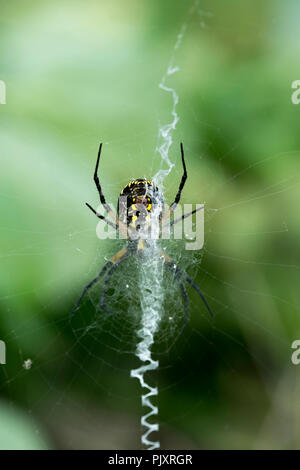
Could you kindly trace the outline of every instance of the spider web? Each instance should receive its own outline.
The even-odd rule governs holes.
[[[300,265],[296,253],[285,248],[294,246],[298,228],[293,204],[299,194],[298,147],[283,143],[279,148],[270,144],[268,154],[262,153],[260,143],[253,138],[257,129],[246,129],[242,140],[225,142],[228,120],[217,123],[205,112],[209,105],[203,94],[203,116],[193,104],[194,96],[181,95],[181,81],[192,64],[184,59],[187,52],[195,59],[192,46],[195,34],[212,37],[217,18],[213,6],[207,10],[193,2],[182,25],[181,47],[173,49],[180,71],[169,78],[180,98],[177,109],[180,119],[171,148],[170,161],[174,167],[165,180],[165,198],[171,202],[182,173],[178,143],[183,140],[187,156],[199,158],[200,180],[195,182],[193,173],[189,173],[187,185],[192,185],[191,195],[199,196],[199,187],[205,203],[205,246],[199,254],[186,251],[183,242],[166,241],[162,248],[199,283],[215,314],[215,319],[210,319],[197,294],[188,288],[190,319],[182,334],[183,302],[178,285],[168,273],[163,276],[164,312],[152,349],[152,356],[159,359],[159,370],[148,378],[159,387],[159,409],[160,437],[163,448],[232,447],[234,441],[238,447],[297,447],[297,437],[289,424],[298,417],[296,369],[290,364],[290,344],[299,331],[297,284]],[[40,446],[72,448],[136,448],[140,440],[140,389],[128,373],[139,365],[135,355],[141,318],[139,281],[137,259],[130,258],[114,273],[107,297],[107,307],[114,315],[105,315],[98,307],[102,283],[93,288],[74,317],[70,321],[69,313],[83,286],[98,273],[104,264],[123,244],[114,240],[98,241],[95,236],[95,223],[90,215],[70,216],[70,210],[84,204],[87,193],[93,201],[97,196],[92,188],[91,171],[96,148],[88,149],[89,158],[72,161],[72,178],[67,180],[62,195],[42,197],[35,202],[34,209],[23,206],[18,184],[25,173],[29,186],[34,176],[25,170],[29,160],[21,159],[19,169],[13,169],[4,157],[15,193],[10,192],[8,183],[3,182],[1,197],[5,206],[11,207],[20,220],[24,212],[30,220],[16,225],[7,210],[1,231],[4,242],[2,254],[1,335],[7,346],[7,365],[0,367],[2,401],[19,415],[21,409],[29,418]],[[118,140],[108,136],[104,145],[102,173],[111,175],[105,182],[105,193],[116,200],[121,186],[132,178],[153,175],[161,166],[160,154],[147,158],[157,143],[156,116],[149,124],[149,131],[129,135]],[[65,183],[58,173],[67,174],[70,168],[67,162],[54,156],[56,150],[43,133],[34,134],[36,147],[26,141],[26,129],[15,125],[13,132],[20,131],[22,139],[11,144],[8,133],[1,131],[1,142],[15,155],[29,155],[44,180],[49,168],[58,167],[48,177],[49,187],[53,189]],[[218,64],[214,64],[216,91],[214,103],[222,116],[222,89],[217,86],[222,81],[218,74]],[[126,160],[126,176],[119,170],[108,172],[114,154],[123,155]],[[43,273],[23,270],[24,263],[29,257],[34,267],[36,259],[42,259]],[[161,107],[170,113],[170,97],[157,89],[159,103],[167,99],[167,105]],[[32,211],[41,219],[42,230],[32,230]],[[197,80],[206,75],[202,55],[198,60]],[[241,38],[242,32],[230,20],[227,28]],[[46,159],[39,163],[39,148],[45,148]],[[26,274],[31,278],[31,287],[24,289]],[[226,37],[226,24],[215,28]],[[270,129],[264,129],[259,139],[268,138]],[[65,155],[68,149],[62,145],[56,154]],[[87,138],[96,141],[94,134],[84,130]],[[260,29],[257,23],[252,25],[254,36]],[[48,164],[47,142],[52,149]],[[284,17],[282,12],[275,18],[283,23]],[[257,154],[253,157],[252,146],[257,145]],[[199,136],[192,132],[195,127],[201,131]],[[169,64],[170,45],[165,58]],[[220,394],[227,405],[221,406]],[[259,402],[252,401],[252,396],[260,398]],[[228,171],[227,161],[234,163]],[[250,106],[244,113],[253,113]],[[169,122],[163,115],[160,122]]]

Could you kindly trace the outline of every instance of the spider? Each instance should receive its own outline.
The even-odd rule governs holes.
[[[118,209],[116,215],[107,202],[102,191],[98,175],[98,170],[102,147],[102,142],[99,147],[94,176],[94,181],[100,197],[100,201],[106,211],[111,217],[113,222],[97,212],[90,204],[86,203],[87,207],[100,219],[104,221],[122,234],[128,236],[128,244],[115,254],[103,267],[97,276],[88,283],[84,288],[80,296],[72,309],[71,316],[73,316],[85,294],[100,278],[105,277],[104,284],[99,303],[100,308],[105,311],[105,299],[111,277],[116,269],[125,261],[128,256],[135,255],[141,255],[147,243],[147,234],[151,225],[151,218],[154,214],[154,207],[158,207],[156,213],[156,217],[163,226],[163,223],[175,209],[180,200],[181,194],[187,179],[187,173],[184,155],[183,144],[180,144],[183,169],[183,173],[177,194],[174,201],[164,216],[163,211],[164,199],[160,190],[152,181],[144,179],[137,179],[128,183],[121,192],[118,201]],[[172,271],[179,285],[184,301],[184,328],[188,319],[188,296],[183,281],[191,285],[198,293],[211,316],[214,315],[200,288],[184,271],[180,269],[172,259],[162,251],[160,255],[164,263],[164,267]],[[170,222],[170,226],[195,213],[199,208]],[[124,216],[120,217],[120,209],[121,209]]]

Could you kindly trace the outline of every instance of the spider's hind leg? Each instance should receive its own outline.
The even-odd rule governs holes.
[[[183,325],[181,331],[183,331],[187,323],[189,317],[188,313],[189,307],[189,302],[187,293],[184,285],[182,281],[178,278],[177,278],[182,294],[184,302],[184,320]]]
[[[170,260],[172,262],[166,261],[170,259],[164,254],[161,255],[165,258],[165,262],[164,266],[175,274],[175,278],[177,281],[179,285],[180,289],[182,293],[184,304],[184,320],[183,325],[181,331],[183,331],[188,321],[189,317],[189,302],[187,293],[184,285],[182,281],[178,275],[176,275],[176,273],[174,269],[175,264]]]
[[[130,251],[126,248],[116,254],[114,258],[114,262],[109,270],[106,275],[105,282],[104,280],[104,285],[99,303],[99,307],[105,312],[110,315],[105,306],[105,300],[107,292],[109,287],[109,283],[114,272],[125,259],[130,255]]]
[[[125,259],[126,255],[129,254],[127,247],[126,247],[117,252],[111,260],[106,263],[98,275],[87,284],[84,288],[79,298],[75,304],[70,314],[70,317],[72,317],[78,308],[81,301],[88,290],[106,273],[109,268],[110,268],[108,275],[109,275],[113,268],[117,267],[120,262],[124,259]]]
[[[176,280],[179,282],[183,294],[185,305],[185,310],[187,311],[187,296],[182,280],[184,280],[192,286],[197,292],[201,298],[208,311],[213,318],[214,314],[204,296],[200,288],[184,271],[179,268],[169,256],[164,253],[161,254],[165,261],[165,266],[173,272]],[[184,327],[187,320],[188,313],[189,312],[185,312],[185,320]]]
[[[112,261],[110,261],[106,263],[98,275],[87,284],[84,288],[80,296],[74,306],[70,314],[70,317],[72,317],[78,308],[84,296],[89,289],[104,275],[109,267],[113,265]]]
[[[103,311],[109,315],[111,315],[111,313],[106,309],[105,302],[107,292],[109,287],[109,283],[114,272],[117,267],[119,266],[120,262],[118,264],[112,265],[111,269],[108,272],[105,279],[104,286],[102,291],[100,300],[98,305]]]

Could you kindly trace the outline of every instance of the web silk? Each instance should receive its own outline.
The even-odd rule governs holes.
[[[158,236],[154,237],[148,242],[144,252],[145,260],[141,265],[140,271],[141,301],[142,318],[141,319],[141,327],[138,331],[138,335],[142,341],[137,345],[136,353],[137,357],[146,364],[137,369],[131,370],[130,377],[137,377],[142,387],[148,390],[148,393],[142,395],[142,405],[150,408],[150,411],[141,417],[141,425],[147,429],[141,438],[142,444],[146,446],[148,450],[152,450],[160,448],[160,441],[153,441],[148,438],[151,433],[159,430],[159,425],[149,423],[148,419],[154,415],[158,415],[158,407],[152,404],[151,398],[158,395],[158,388],[150,386],[145,380],[144,375],[147,371],[156,370],[159,366],[159,362],[152,359],[151,348],[154,342],[154,335],[158,331],[163,312],[163,293],[162,289],[163,273],[163,263],[160,257],[158,242]],[[161,158],[161,167],[153,178],[153,182],[163,191],[163,183],[165,179],[171,171],[174,165],[169,158],[169,150],[172,143],[172,133],[175,129],[179,119],[176,109],[179,99],[175,89],[166,86],[166,81],[168,77],[178,71],[180,68],[172,66],[173,58],[158,87],[166,92],[171,94],[172,100],[172,105],[171,114],[173,119],[170,123],[159,127],[159,145],[157,148]],[[159,235],[159,214],[162,208],[158,204],[152,217],[151,224],[155,224],[154,229]],[[178,36],[174,50],[178,48],[182,38],[182,31]],[[164,164],[167,168],[163,169]]]

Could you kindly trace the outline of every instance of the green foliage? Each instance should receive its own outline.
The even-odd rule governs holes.
[[[60,446],[137,447],[140,410],[138,384],[130,380],[128,371],[135,358],[112,349],[115,340],[88,335],[78,342],[81,318],[94,320],[94,304],[84,303],[74,333],[66,318],[83,285],[103,266],[105,256],[114,251],[114,241],[99,242],[95,235],[96,221],[83,203],[98,204],[92,177],[99,140],[104,142],[100,174],[107,199],[116,203],[119,192],[131,178],[153,176],[160,163],[156,148],[158,123],[170,122],[171,99],[157,87],[167,68],[180,27],[186,22],[186,34],[174,60],[181,70],[170,78],[169,85],[176,87],[179,97],[178,113],[180,118],[170,156],[176,165],[165,185],[165,198],[171,202],[181,177],[179,142],[183,140],[189,172],[182,203],[205,203],[205,247],[200,258],[191,253],[191,272],[198,265],[196,278],[217,315],[212,322],[196,294],[188,289],[191,300],[189,326],[168,354],[160,356],[161,369],[153,379],[158,382],[162,445],[166,447],[245,448],[299,448],[297,428],[287,436],[280,422],[288,423],[291,416],[300,417],[295,395],[287,408],[284,393],[291,393],[294,370],[290,362],[290,342],[299,336],[298,295],[300,226],[296,203],[299,198],[299,108],[291,103],[291,82],[298,77],[298,24],[293,19],[299,13],[296,2],[206,1],[189,16],[193,2],[140,2],[133,0],[128,2],[90,1],[6,2],[1,8],[1,77],[7,85],[7,104],[0,109],[1,174],[1,203],[0,338],[7,342],[8,364],[0,367],[3,420],[0,439],[2,448],[44,448],[34,431],[45,427],[53,437],[46,447]],[[9,413],[9,401],[27,411],[33,407],[35,424],[32,428],[22,415]],[[33,358],[33,369],[27,372],[21,365],[28,356]],[[114,436],[126,421],[122,437]],[[94,415],[100,429],[90,424]],[[107,420],[113,424],[105,434]]]

